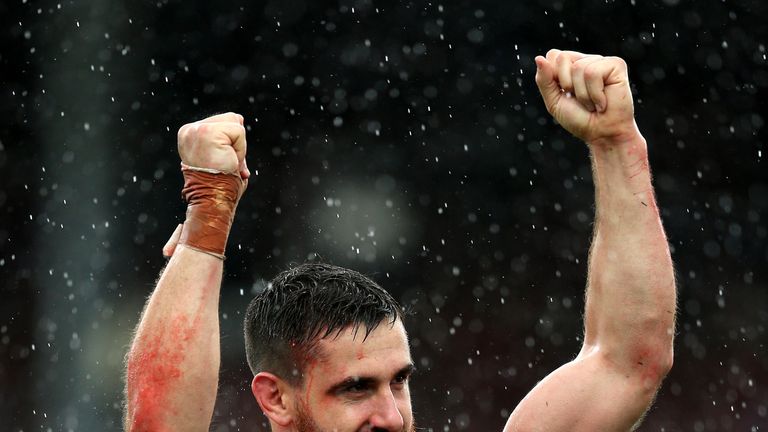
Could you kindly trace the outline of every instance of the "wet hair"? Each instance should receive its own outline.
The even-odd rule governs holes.
[[[364,331],[363,340],[383,322],[393,326],[403,315],[402,308],[390,294],[371,279],[353,270],[322,263],[305,263],[294,267],[277,275],[262,293],[258,294],[250,303],[246,312],[244,325],[247,360],[254,375],[267,370],[296,387],[303,383],[303,370],[308,360],[323,354],[318,351],[319,340],[338,337],[345,329],[352,327],[356,338],[358,331]]]

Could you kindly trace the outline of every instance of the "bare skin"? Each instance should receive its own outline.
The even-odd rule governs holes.
[[[181,230],[179,226],[162,252],[171,257],[147,303],[126,359],[126,405],[125,428],[131,431],[206,431],[212,418],[218,383],[218,371],[220,363],[218,305],[223,263],[220,259],[176,244]],[[232,113],[226,113],[184,126],[179,131],[179,152],[183,163],[193,166],[215,169],[226,172],[238,172],[246,180],[250,174],[245,163],[246,142],[242,116]]]
[[[561,125],[590,146],[596,190],[597,218],[589,264],[584,343],[578,357],[547,376],[522,400],[509,419],[504,431],[630,431],[646,410],[671,365],[676,299],[672,262],[653,193],[646,144],[635,123],[626,66],[621,59],[552,50],[544,57],[537,57],[537,82],[548,110]],[[127,359],[126,428],[132,431],[205,431],[209,426],[216,396],[219,361],[218,297],[223,265],[219,258],[177,245],[179,229],[163,250],[171,258],[146,306]],[[405,332],[399,320],[394,327],[381,326],[364,342],[346,330],[338,339],[322,341],[321,356],[308,363],[313,369],[304,371],[306,379],[298,389],[267,371],[253,378],[252,392],[275,432],[322,430],[339,431],[410,431],[413,427],[408,379],[411,359]],[[183,126],[179,132],[179,151],[184,164],[236,173],[247,179],[245,135],[240,115],[228,113]],[[367,377],[357,385],[354,378]],[[384,356],[387,361],[371,361]]]
[[[635,425],[651,403],[662,380],[672,366],[676,297],[674,275],[671,258],[652,188],[645,141],[636,126],[626,65],[621,59],[550,50],[545,57],[537,57],[537,83],[548,110],[563,127],[588,144],[591,154],[595,185],[597,218],[589,262],[585,317],[585,340],[577,358],[558,369],[543,380],[528,394],[513,412],[505,428],[506,432],[542,431],[628,431]]]
[[[414,432],[414,425],[409,386],[409,378],[413,370],[407,336],[401,320],[397,320],[393,325],[385,320],[363,341],[363,333],[349,327],[336,337],[320,341],[318,354],[307,360],[304,382],[299,388],[291,388],[281,379],[268,372],[261,372],[253,378],[252,391],[263,412],[269,418],[272,432],[300,431],[305,432],[387,431],[398,432]]]

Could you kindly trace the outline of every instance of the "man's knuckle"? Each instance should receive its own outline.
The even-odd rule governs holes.
[[[190,125],[186,124],[180,127],[177,132],[177,137],[179,141],[181,141],[185,139],[188,133],[189,126]]]
[[[627,69],[627,65],[626,61],[622,58],[620,57],[614,56],[609,59],[620,67],[624,69]]]

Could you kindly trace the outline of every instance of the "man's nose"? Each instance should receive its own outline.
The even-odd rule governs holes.
[[[404,426],[404,419],[398,406],[397,401],[390,388],[377,396],[375,411],[371,417],[370,422],[371,428],[373,432],[385,431],[390,432],[399,432],[403,430]]]

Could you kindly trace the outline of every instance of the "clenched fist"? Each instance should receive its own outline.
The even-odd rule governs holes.
[[[205,119],[183,125],[178,132],[178,150],[183,164],[194,167],[218,170],[227,173],[239,173],[243,179],[247,179],[250,175],[245,158],[247,148],[243,116],[230,112],[209,117]]]
[[[213,116],[182,126],[178,132],[178,149],[182,162],[182,170],[185,180],[182,196],[188,205],[185,222],[179,225],[163,249],[164,256],[172,256],[179,244],[223,260],[228,237],[238,203],[247,185],[247,181],[250,175],[245,158],[247,148],[245,136],[244,119],[241,115],[232,112]]]
[[[565,129],[588,144],[595,145],[606,141],[611,142],[630,140],[639,134],[634,118],[634,110],[626,64],[621,58],[582,54],[577,52],[552,49],[543,57],[538,55],[535,60],[537,65],[536,81],[548,111]]]

